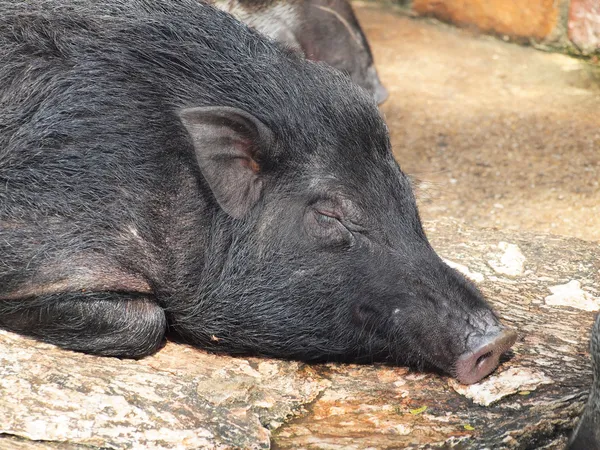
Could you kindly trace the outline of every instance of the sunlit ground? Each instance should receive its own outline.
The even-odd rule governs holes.
[[[363,27],[371,42],[380,74],[390,93],[390,99],[381,107],[391,130],[395,153],[404,170],[415,178],[422,215],[427,219],[445,216],[460,218],[475,226],[522,229],[572,236],[590,240],[600,240],[600,68],[567,56],[547,53],[425,20],[411,19],[374,5],[358,5],[356,9]]]

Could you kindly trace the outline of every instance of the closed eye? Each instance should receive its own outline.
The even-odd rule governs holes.
[[[323,223],[332,223],[335,221],[339,222],[343,226],[350,231],[363,234],[367,234],[367,229],[364,227],[352,221],[346,219],[342,219],[336,212],[329,210],[320,209],[315,211],[317,211],[319,219],[317,219]]]
[[[333,213],[328,211],[324,211],[316,210],[316,222],[322,226],[333,226],[335,225],[345,227],[339,217]]]
[[[320,209],[316,211],[319,213],[319,214],[328,218],[334,219],[339,221],[341,220],[338,214],[332,211],[328,210],[322,210]]]

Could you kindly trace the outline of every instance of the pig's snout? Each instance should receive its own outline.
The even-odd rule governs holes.
[[[511,348],[517,340],[517,334],[514,330],[501,329],[482,336],[474,342],[470,350],[460,356],[456,362],[455,371],[456,378],[463,384],[472,384],[477,382],[492,372],[498,366],[500,356]]]

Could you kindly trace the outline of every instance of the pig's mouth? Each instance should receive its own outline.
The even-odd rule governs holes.
[[[458,358],[454,368],[454,375],[462,384],[471,384],[476,383],[495,370],[499,364],[499,358],[515,344],[518,336],[514,330],[508,330],[504,329],[494,335],[485,337],[476,348],[465,353]]]

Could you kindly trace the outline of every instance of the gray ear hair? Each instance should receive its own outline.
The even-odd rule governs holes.
[[[180,110],[179,118],[191,137],[199,167],[215,198],[222,209],[233,218],[243,218],[261,197],[263,186],[260,162],[273,142],[273,133],[269,128],[252,115],[238,108],[226,107],[196,107]]]

